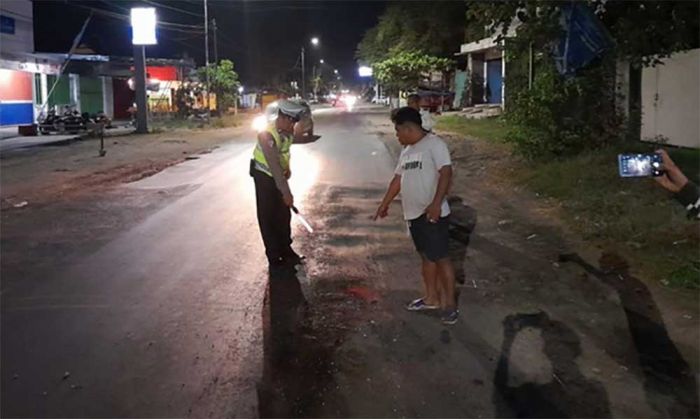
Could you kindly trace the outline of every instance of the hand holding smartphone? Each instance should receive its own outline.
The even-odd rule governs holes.
[[[634,153],[618,154],[619,173],[621,177],[656,177],[661,176],[665,173],[662,168],[663,159],[661,154],[655,153],[640,154]]]

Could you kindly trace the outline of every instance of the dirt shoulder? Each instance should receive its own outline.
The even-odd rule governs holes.
[[[0,200],[2,210],[12,210],[26,201],[30,205],[46,204],[61,198],[147,177],[195,155],[208,152],[228,142],[244,140],[249,125],[245,123],[239,127],[216,129],[181,129],[145,135],[131,135],[105,138],[106,155],[102,158],[98,154],[100,139],[90,138],[62,145],[26,148],[5,153],[0,157],[0,173],[1,183]]]

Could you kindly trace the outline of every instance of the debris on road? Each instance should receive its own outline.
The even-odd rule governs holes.
[[[70,376],[70,372],[66,371],[63,376],[62,379],[63,380],[65,380],[69,378]]]
[[[13,205],[16,208],[20,208],[24,207],[28,205],[28,202],[26,201],[22,201]]]
[[[536,235],[538,234],[532,234],[526,238],[526,240],[530,240],[538,236]]]

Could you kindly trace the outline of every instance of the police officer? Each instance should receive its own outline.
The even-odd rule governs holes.
[[[291,247],[292,240],[290,223],[291,215],[290,209],[295,203],[287,181],[291,175],[290,166],[290,148],[293,142],[311,142],[319,137],[311,139],[295,129],[295,125],[304,116],[307,109],[300,104],[291,100],[281,99],[269,105],[265,111],[268,123],[267,128],[259,133],[250,168],[250,174],[253,178],[256,190],[257,217],[269,264],[274,268],[288,263],[297,264],[303,259]]]

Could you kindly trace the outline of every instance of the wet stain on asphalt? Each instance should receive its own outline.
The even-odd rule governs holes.
[[[370,303],[374,303],[379,302],[380,296],[377,292],[365,287],[351,287],[346,289],[346,293],[352,296],[360,299],[366,302]]]

